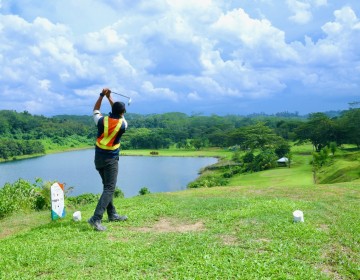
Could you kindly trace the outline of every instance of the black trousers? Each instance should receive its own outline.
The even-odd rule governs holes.
[[[109,218],[110,217],[117,213],[113,202],[113,196],[115,191],[117,179],[118,171],[118,165],[119,157],[113,158],[109,158],[103,155],[95,153],[95,166],[101,177],[103,186],[103,191],[98,203],[94,212],[93,219],[96,220],[102,220],[104,212],[106,211]]]

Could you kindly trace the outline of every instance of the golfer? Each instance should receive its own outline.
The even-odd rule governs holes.
[[[101,224],[104,212],[106,211],[110,222],[124,221],[128,217],[118,215],[113,202],[113,197],[116,185],[118,172],[118,166],[120,146],[120,139],[127,127],[127,123],[124,117],[124,113],[126,112],[125,104],[122,102],[113,102],[111,95],[111,90],[107,88],[104,88],[95,104],[93,112],[93,118],[98,130],[95,152],[95,166],[101,177],[103,186],[103,191],[92,217],[87,221],[91,226],[98,231],[103,231],[107,228]],[[104,117],[99,111],[101,106],[102,101],[105,96],[107,97],[110,103],[112,110],[109,115]]]

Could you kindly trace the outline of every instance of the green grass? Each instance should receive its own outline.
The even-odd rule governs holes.
[[[290,167],[279,167],[272,169],[260,172],[241,174],[237,176],[232,177],[229,181],[229,186],[260,186],[264,187],[269,186],[281,186],[285,187],[294,186],[305,186],[312,185],[313,183],[312,167],[310,163],[312,159],[312,145],[302,145],[300,146],[294,146],[291,148],[293,155],[291,162]]]
[[[198,150],[192,149],[187,150],[185,149],[181,149],[172,148],[168,149],[154,150],[149,149],[131,150],[121,150],[121,155],[130,156],[151,156],[150,152],[155,151],[159,152],[157,153],[159,154],[154,156],[168,156],[191,157],[220,157],[230,159],[232,156],[232,152],[226,149],[216,148],[210,148]]]
[[[239,186],[237,185],[246,186],[288,186],[311,185],[313,184],[312,167],[310,163],[312,158],[312,156],[306,153],[299,152],[294,155],[290,167],[277,167],[277,168],[259,172],[243,174],[230,178],[229,185],[234,186]]]
[[[90,217],[95,205],[89,205],[82,208],[83,221],[79,223],[71,221],[71,215],[75,209],[70,209],[66,219],[50,222],[50,214],[45,212],[17,215],[0,221],[0,279],[125,279],[259,279],[263,278],[286,279],[358,279],[360,275],[359,259],[360,253],[359,182],[333,185],[282,187],[221,187],[206,189],[187,190],[182,192],[155,194],[115,200],[120,212],[129,215],[129,221],[122,223],[104,223],[109,229],[105,232],[95,232],[86,224],[86,218]],[[292,223],[292,212],[297,209],[304,211],[305,223]],[[9,232],[8,227],[28,221],[26,226],[19,227],[15,232]]]
[[[332,183],[348,181],[352,181],[360,178],[360,151],[353,151],[350,149],[342,149],[337,152],[334,156],[330,156],[331,160],[327,165],[322,168],[318,174],[318,183]]]
[[[120,214],[128,214],[129,220],[122,223],[103,223],[109,229],[105,232],[96,232],[85,222],[93,213],[96,204],[87,205],[77,209],[67,208],[68,215],[63,220],[51,221],[49,212],[22,213],[0,220],[0,279],[286,279],[360,279],[360,217],[359,213],[360,197],[360,178],[351,182],[315,185],[312,180],[309,147],[296,147],[291,168],[280,168],[231,178],[232,186],[184,190],[180,192],[151,194],[123,199],[114,199]],[[292,223],[292,212],[298,209],[304,211],[305,223]],[[195,154],[206,156],[219,156],[218,151],[188,151]],[[72,222],[71,215],[76,210],[81,210],[83,218],[81,222]],[[341,157],[352,157],[345,150]],[[188,152],[181,151],[176,155],[183,156]],[[221,151],[230,159],[231,154]],[[161,150],[159,155],[167,155]],[[151,151],[143,151],[143,155]]]

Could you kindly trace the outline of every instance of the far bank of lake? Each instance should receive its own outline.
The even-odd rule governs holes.
[[[7,182],[12,183],[20,178],[33,182],[37,178],[41,178],[45,181],[58,181],[65,184],[66,188],[73,187],[75,189],[69,194],[75,196],[84,193],[101,193],[102,187],[100,176],[95,169],[93,161],[94,157],[94,149],[88,149],[59,153],[57,153],[21,160],[6,162],[0,164],[0,188]],[[117,185],[124,193],[127,198],[138,194],[139,190],[143,187],[147,187],[152,192],[162,192],[184,190],[188,183],[196,179],[201,168],[216,163],[217,159],[213,157],[185,157],[121,156],[119,162],[119,172]]]

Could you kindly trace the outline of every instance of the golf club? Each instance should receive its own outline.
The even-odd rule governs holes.
[[[111,91],[111,93],[115,93],[114,94],[122,96],[128,99],[128,106],[129,106],[131,102],[131,98],[125,95]]]

